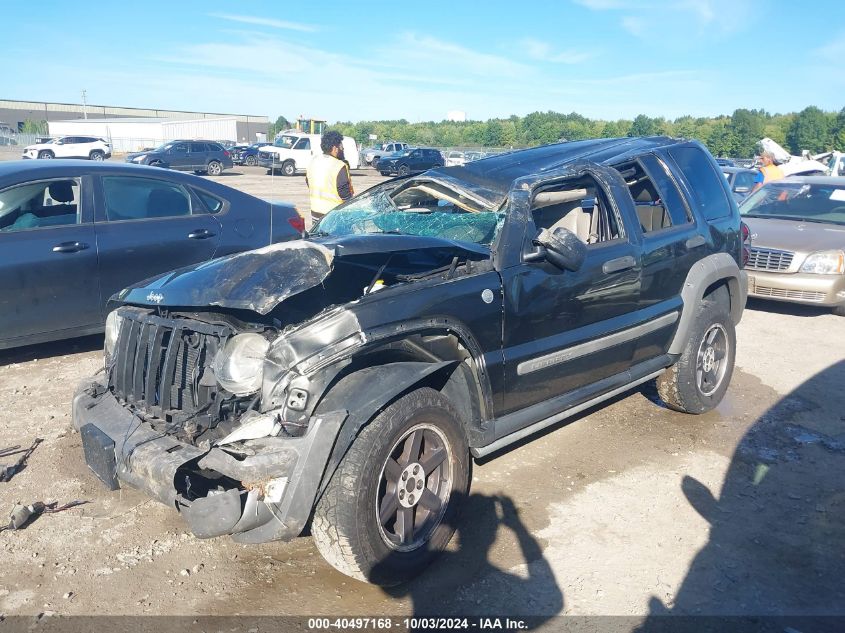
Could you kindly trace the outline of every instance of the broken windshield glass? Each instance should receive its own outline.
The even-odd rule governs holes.
[[[316,232],[327,235],[338,236],[362,234],[391,233],[439,238],[485,245],[490,245],[495,239],[504,220],[505,214],[484,208],[479,203],[456,191],[439,183],[425,181],[421,182],[375,189],[330,212],[320,222]]]

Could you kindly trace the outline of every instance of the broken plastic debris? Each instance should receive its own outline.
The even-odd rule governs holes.
[[[254,417],[240,426],[215,444],[219,446],[225,445],[244,440],[258,439],[265,437],[272,437],[278,435],[282,428],[282,426],[275,415],[265,415]]]

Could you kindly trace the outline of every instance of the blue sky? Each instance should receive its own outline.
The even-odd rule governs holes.
[[[518,0],[395,2],[208,2],[147,0],[143,3],[23,2],[8,0],[4,4],[4,52],[2,98],[78,102],[82,88],[86,89],[89,103],[297,117],[300,113],[333,121],[375,119],[442,120],[450,110],[462,110],[472,119],[521,115],[537,110],[574,111],[593,118],[631,118],[640,113],[660,117],[728,115],[738,107],[763,108],[771,112],[797,111],[809,105],[839,111],[845,103],[845,3],[726,0]]]

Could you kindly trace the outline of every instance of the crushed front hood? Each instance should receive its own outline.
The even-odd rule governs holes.
[[[486,247],[433,237],[387,234],[363,234],[314,240],[295,240],[221,258],[183,268],[140,283],[121,292],[117,298],[124,303],[149,306],[196,307],[216,306],[233,309],[245,309],[266,315],[286,299],[321,284],[331,273],[335,258],[414,251],[442,251],[454,256],[477,260],[489,258],[491,252]]]
[[[119,300],[136,305],[195,307],[217,306],[235,309],[246,309],[265,315],[287,298],[320,284],[330,274],[334,255],[331,250],[310,241],[296,240],[223,257],[180,269],[141,283],[120,293]]]

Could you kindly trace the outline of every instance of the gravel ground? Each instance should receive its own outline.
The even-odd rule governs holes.
[[[394,614],[608,614],[646,616],[653,614],[845,614],[842,577],[845,572],[845,320],[813,308],[752,302],[738,328],[737,370],[725,401],[714,411],[694,418],[666,410],[650,388],[632,392],[476,466],[468,507],[450,550],[420,579],[389,591],[363,584],[332,571],[306,536],[289,542],[242,547],[225,538],[201,541],[190,535],[176,513],[131,489],[107,492],[84,465],[79,436],[70,428],[70,401],[75,383],[102,367],[101,336],[0,352],[0,445],[29,444],[36,435],[44,438],[25,470],[0,487],[0,515],[16,502],[89,500],[82,508],[42,517],[21,532],[0,532],[0,614]],[[237,168],[217,180],[260,196],[306,203],[304,178],[269,177],[259,168]],[[358,190],[383,179],[363,171],[352,176]]]

